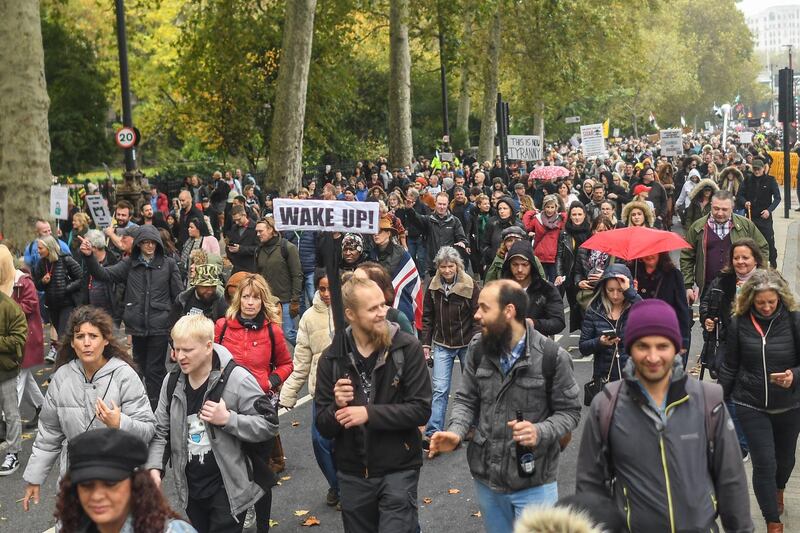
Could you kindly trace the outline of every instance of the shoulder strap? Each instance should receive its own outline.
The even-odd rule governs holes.
[[[473,375],[477,370],[481,363],[483,355],[482,348],[480,347],[480,343],[478,343],[477,349],[473,350],[472,355],[471,365],[470,365]]]
[[[169,414],[171,405],[171,399],[174,394],[180,374],[180,370],[174,370],[169,373],[169,377],[167,385],[166,407]]]
[[[232,358],[225,366],[223,370],[220,378],[211,391],[210,390],[207,396],[207,400],[215,402],[219,402],[222,396],[222,394],[229,378],[234,369],[238,366]]]
[[[288,242],[285,238],[281,237],[280,246],[282,258],[283,258],[285,262],[288,258]]]
[[[269,335],[271,347],[270,356],[270,372],[272,372],[277,368],[275,353],[275,349],[276,345],[274,333],[272,329],[273,323],[269,321],[266,325]]]
[[[553,412],[551,401],[551,397],[553,382],[556,374],[557,360],[559,345],[553,340],[548,337],[545,340],[542,363],[542,373],[545,381],[546,400],[549,414]]]
[[[716,384],[701,381],[700,383],[703,390],[704,400],[704,415],[707,439],[708,441],[709,469],[713,464],[713,458],[715,450],[715,440],[717,429],[723,413],[723,392],[722,387]]]
[[[220,330],[220,335],[219,339],[218,344],[222,345],[223,343],[225,334],[228,326],[227,322],[227,318],[223,323],[221,331]],[[274,346],[274,341],[273,344]]]
[[[404,352],[402,347],[391,352],[391,356],[396,368],[395,378],[400,381],[403,376],[404,358]]]
[[[603,389],[602,394],[602,400],[599,404],[599,416],[601,439],[604,447],[607,447],[610,427],[614,412],[624,380],[620,379],[606,384]]]

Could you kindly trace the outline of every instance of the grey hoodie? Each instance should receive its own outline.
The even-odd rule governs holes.
[[[726,408],[717,426],[713,464],[709,465],[704,412],[704,391],[699,381],[684,374],[681,358],[675,357],[663,420],[647,394],[643,393],[631,359],[623,370],[625,383],[620,391],[608,434],[608,455],[604,450],[599,419],[601,402],[609,401],[606,394],[598,394],[593,401],[584,427],[577,464],[576,493],[587,492],[613,496],[627,517],[630,530],[636,532],[718,532],[715,520],[718,512],[726,532],[753,532],[747,483],[734,427]],[[609,482],[614,479],[614,493],[610,495]]]
[[[261,442],[278,434],[278,427],[256,412],[254,404],[264,393],[255,378],[244,367],[237,367],[232,372],[222,394],[222,398],[230,412],[228,424],[209,433],[214,457],[220,470],[229,501],[232,515],[237,516],[260,499],[265,492],[253,481],[252,466],[242,451],[241,442]],[[170,446],[172,472],[180,509],[186,509],[188,501],[188,489],[185,469],[188,459],[188,441],[185,388],[186,376],[180,373],[172,398],[167,398],[169,374],[164,379],[156,412],[156,433],[150,445],[146,468],[163,470],[164,451]],[[221,371],[233,357],[226,347],[214,343],[214,359],[206,394],[212,390],[221,377]],[[168,411],[168,401],[171,405]]]

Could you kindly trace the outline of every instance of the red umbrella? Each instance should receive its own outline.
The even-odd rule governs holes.
[[[691,247],[681,236],[676,233],[643,227],[627,227],[597,233],[585,241],[580,247],[601,251],[625,260],[631,260],[661,253]]]
[[[555,179],[568,176],[570,172],[567,168],[559,165],[552,166],[544,166],[533,169],[530,174],[532,178],[541,180],[546,179]]]

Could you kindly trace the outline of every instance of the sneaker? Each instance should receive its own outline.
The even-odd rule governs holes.
[[[250,506],[247,510],[243,526],[244,530],[252,529],[256,524],[256,516],[255,512],[254,507]]]
[[[10,475],[17,471],[19,467],[19,463],[17,455],[12,453],[7,453],[5,459],[0,467],[0,476],[5,476]]]
[[[743,463],[747,463],[750,461],[750,457],[749,452],[745,452],[743,456]]]
[[[50,348],[44,359],[47,363],[51,364],[55,363],[56,358],[57,354],[57,351],[54,345],[51,344]]]
[[[333,488],[330,488],[327,493],[326,498],[326,504],[332,507],[338,505],[340,500],[339,494],[337,490]]]

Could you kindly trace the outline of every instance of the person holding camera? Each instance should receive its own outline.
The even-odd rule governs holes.
[[[584,355],[594,355],[592,382],[600,386],[594,392],[599,391],[604,383],[619,380],[628,357],[625,347],[623,335],[630,307],[642,299],[633,287],[632,276],[628,268],[622,264],[612,264],[606,268],[596,286],[595,293],[583,320],[579,345],[580,352]],[[585,398],[586,406],[590,403],[591,398]]]
[[[728,350],[719,373],[719,383],[723,386],[724,397],[732,400],[736,408],[736,413],[748,442],[753,465],[752,485],[769,533],[780,533],[784,531],[780,518],[784,510],[783,493],[794,467],[796,446],[800,429],[800,399],[795,391],[800,373],[800,360],[796,335],[800,328],[800,309],[787,283],[777,271],[757,269],[741,287],[727,334]]]

